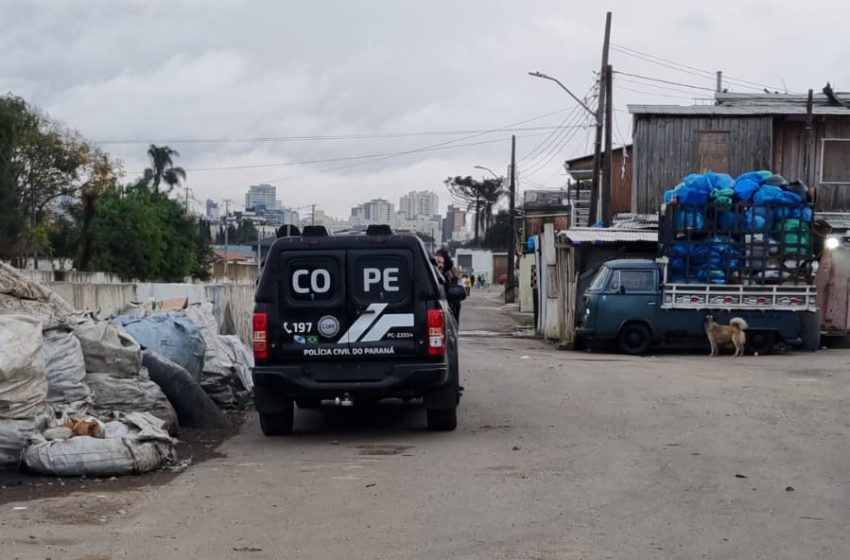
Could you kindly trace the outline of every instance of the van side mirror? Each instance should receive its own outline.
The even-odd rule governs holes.
[[[457,284],[449,284],[446,289],[446,296],[448,301],[452,302],[463,301],[466,297],[466,291],[465,287]]]

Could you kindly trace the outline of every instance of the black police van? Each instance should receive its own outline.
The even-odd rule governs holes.
[[[421,240],[413,235],[396,235],[386,226],[371,226],[365,234],[332,236],[322,227],[305,227],[303,234],[279,236],[269,250],[256,291],[253,332],[255,403],[264,435],[289,434],[293,428],[294,404],[309,409],[331,399],[337,404],[372,403],[385,398],[424,399],[429,430],[453,430],[456,426],[456,409],[460,398],[457,328],[448,306],[449,299],[464,299],[463,286],[444,286]]]

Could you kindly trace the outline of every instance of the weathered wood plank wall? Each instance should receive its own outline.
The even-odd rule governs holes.
[[[635,119],[632,178],[632,212],[648,213],[657,211],[662,200],[663,192],[677,185],[686,174],[700,171],[698,147],[700,132],[729,132],[729,169],[714,169],[714,171],[726,172],[734,176],[753,169],[770,169],[773,153],[773,119],[769,116],[721,117],[637,115]]]

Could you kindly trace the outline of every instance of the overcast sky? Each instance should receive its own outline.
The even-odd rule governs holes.
[[[436,190],[443,208],[450,201],[442,182],[449,175],[481,174],[472,167],[480,164],[504,175],[509,161],[510,131],[500,130],[517,123],[517,137],[521,189],[563,186],[563,160],[592,150],[590,120],[556,84],[527,76],[534,69],[558,77],[579,97],[590,92],[600,63],[605,11],[613,11],[611,62],[618,71],[684,84],[675,85],[622,75],[615,76],[615,145],[629,140],[630,124],[626,103],[688,104],[711,95],[716,69],[737,80],[725,85],[734,91],[757,91],[764,85],[800,92],[832,82],[838,90],[850,91],[849,2],[749,1],[681,2],[458,1],[232,1],[2,0],[0,31],[0,82],[3,90],[18,94],[93,140],[123,163],[129,179],[145,168],[147,143],[167,143],[181,152],[178,163],[188,169],[188,184],[196,201],[232,199],[240,207],[249,184],[274,183],[285,206],[298,207],[315,203],[332,215],[346,218],[352,205],[378,196],[397,204],[400,195],[412,189]],[[320,140],[316,136],[344,136]]]

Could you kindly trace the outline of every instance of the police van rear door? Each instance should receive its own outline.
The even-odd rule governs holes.
[[[383,357],[416,356],[416,342],[414,312],[414,261],[412,253],[409,249],[382,248],[370,250],[348,250],[348,299],[347,318],[350,326],[344,336],[348,342],[353,357]]]
[[[280,314],[280,336],[279,345],[281,357],[296,359],[340,358],[348,355],[348,344],[340,339],[349,327],[347,316],[346,252],[342,250],[286,251],[280,255],[280,268],[282,275],[279,290]]]

